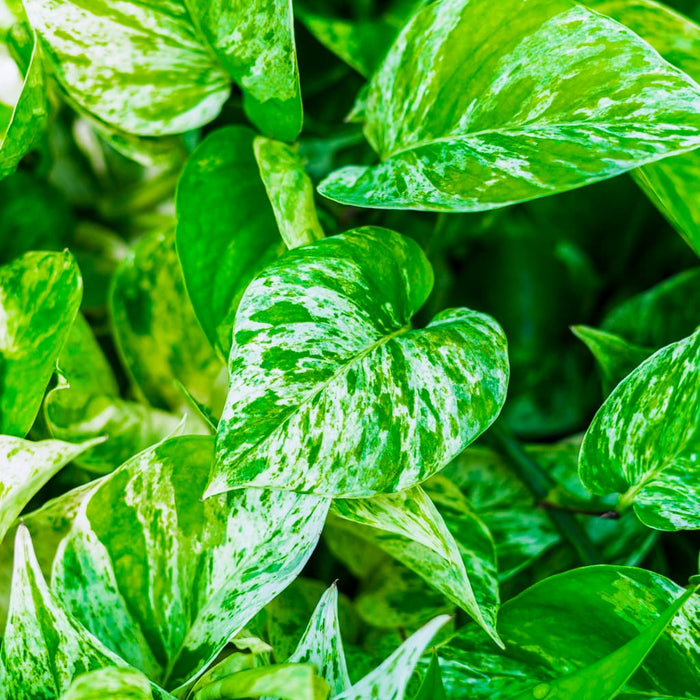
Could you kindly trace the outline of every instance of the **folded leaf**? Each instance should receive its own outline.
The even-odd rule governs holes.
[[[0,334],[0,370],[2,374],[2,384],[0,392],[0,433],[24,437],[34,421],[57,358],[77,313],[82,294],[82,285],[79,271],[71,254],[66,251],[62,253],[27,253],[8,265],[0,267],[0,315],[2,330]]]
[[[568,0],[504,0],[495,5],[488,0],[449,0],[428,5],[404,27],[354,112],[365,120],[365,134],[383,161],[377,166],[349,166],[330,175],[320,186],[321,193],[334,200],[358,206],[446,211],[475,211],[489,209],[560,192],[601,180],[670,155],[700,146],[700,89],[696,83],[661,59],[652,48],[631,31],[605,17]]]
[[[329,504],[312,496],[257,490],[240,490],[221,498],[200,501],[213,455],[213,438],[192,436],[170,439],[134,457],[97,486],[84,503],[54,563],[53,585],[71,611],[110,648],[169,690],[187,683],[211,662],[231,637],[296,577],[315,547]]]
[[[179,133],[201,126],[215,118],[229,94],[231,78],[244,90],[249,115],[261,129],[286,140],[294,140],[301,127],[301,109],[290,5],[287,0],[200,4],[186,0],[150,0],[146,2],[120,2],[117,12],[111,3],[102,1],[86,6],[78,0],[26,0],[25,7],[31,23],[41,37],[53,72],[72,100],[104,123],[130,133],[149,136]]]
[[[229,370],[229,393],[217,434],[217,461],[205,494],[210,495],[245,485],[293,490],[337,497],[362,497],[409,488],[437,472],[493,422],[504,402],[508,373],[505,339],[499,326],[489,317],[464,308],[441,312],[424,330],[411,330],[410,319],[426,300],[432,286],[432,269],[416,243],[388,230],[369,227],[345,233],[290,252],[263,270],[246,290],[236,316]]]
[[[594,493],[622,492],[619,507],[633,505],[637,516],[648,526],[663,530],[700,528],[700,386],[700,330],[690,337],[661,349],[642,364],[617,387],[594,417],[582,444],[579,474],[584,485]]]
[[[428,669],[424,677],[419,691],[414,700],[447,700],[447,698],[442,680],[440,668],[437,653],[433,653]]]
[[[198,320],[212,345],[227,358],[231,345],[231,330],[237,305],[244,290],[253,277],[268,261],[272,261],[285,250],[265,188],[261,180],[253,149],[254,132],[246,128],[235,126],[218,130],[206,138],[191,155],[179,181],[176,200],[178,222],[176,234],[177,250],[182,267],[185,285]]]

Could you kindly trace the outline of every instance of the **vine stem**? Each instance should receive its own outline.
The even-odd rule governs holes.
[[[489,431],[489,436],[492,437],[497,451],[503,455],[513,467],[520,479],[530,490],[538,502],[546,502],[549,494],[556,484],[546,471],[526,451],[522,445],[510,431],[498,422]],[[591,565],[603,563],[602,557],[573,513],[565,511],[546,507],[546,513],[562,536],[575,549],[583,565]]]

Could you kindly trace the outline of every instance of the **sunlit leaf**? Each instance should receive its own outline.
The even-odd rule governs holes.
[[[112,700],[150,700],[154,697],[151,685],[143,674],[132,669],[117,667],[107,667],[78,676],[62,696],[60,700],[103,700],[108,697]],[[160,690],[158,697],[164,700],[172,698],[172,696]]]

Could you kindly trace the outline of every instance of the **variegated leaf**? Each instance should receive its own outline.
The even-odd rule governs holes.
[[[39,568],[26,527],[19,526],[15,546],[15,561],[9,614],[0,657],[6,669],[5,689],[11,700],[54,700],[67,690],[73,679],[83,673],[106,666],[124,664],[119,658],[108,650],[73,618],[66,611],[48,587]]]
[[[246,485],[293,490],[337,497],[362,497],[409,488],[437,472],[493,422],[504,402],[508,373],[505,335],[491,317],[463,308],[443,311],[424,329],[412,330],[411,317],[423,305],[432,287],[432,268],[416,243],[388,230],[368,227],[345,233],[287,253],[283,258],[264,269],[247,288],[236,315],[231,356],[229,393],[217,434],[217,459],[206,494],[211,495]]]
[[[0,433],[24,437],[34,421],[57,358],[78,310],[82,293],[82,285],[79,271],[71,254],[66,251],[62,253],[27,253],[8,265],[0,267],[0,368],[2,372],[2,388],[0,392]]]
[[[184,685],[210,663],[231,637],[296,577],[315,547],[329,504],[317,497],[252,489],[205,501],[200,499],[213,456],[213,438],[190,436],[170,439],[136,456],[99,484],[82,504],[72,529],[55,558],[52,584],[73,613],[114,651],[169,690]]]
[[[151,405],[166,410],[179,411],[188,404],[177,382],[183,385],[193,397],[219,415],[225,398],[226,373],[225,366],[214,352],[198,323],[185,289],[175,247],[174,233],[156,232],[140,240],[116,272],[112,286],[111,301],[112,323],[120,352],[125,365],[139,388]]]
[[[52,440],[33,442],[11,436],[0,436],[0,462],[2,466],[0,473],[0,543],[2,541],[12,523],[42,486],[64,466],[101,440],[74,444]]]
[[[176,199],[178,221],[176,233],[177,252],[182,266],[185,285],[198,320],[211,343],[226,358],[229,354],[234,313],[243,292],[255,274],[268,262],[273,260],[284,251],[285,247],[279,236],[271,206],[261,179],[253,150],[254,133],[247,128],[235,126],[218,130],[206,138],[191,155],[179,181]]]
[[[25,7],[31,23],[42,39],[53,72],[71,99],[102,122],[129,133],[151,136],[183,132],[206,124],[216,116],[230,93],[230,78],[240,85],[245,94],[248,114],[264,131],[293,141],[301,127],[301,108],[289,0],[208,3],[206,7],[188,0],[154,0],[138,3],[123,0],[116,5],[102,1],[85,6],[77,0],[26,0]]]
[[[696,81],[700,80],[700,26],[666,5],[652,0],[585,0],[585,4],[627,26],[648,42],[668,61],[685,72]],[[632,173],[635,179],[650,199],[694,250],[700,256],[700,152],[695,151],[648,165]]]
[[[262,137],[256,137],[253,146],[261,177],[267,190],[281,236],[286,245],[290,249],[311,243],[325,237],[317,215],[314,200],[314,189],[311,180],[305,171],[303,159],[298,155],[298,149],[276,141]]]
[[[700,145],[700,89],[696,83],[660,58],[652,48],[631,31],[605,17],[568,0],[502,0],[496,5],[488,0],[449,0],[428,5],[404,28],[375,75],[355,112],[365,120],[365,134],[382,160],[377,166],[350,166],[333,173],[320,185],[321,194],[346,204],[385,208],[406,208],[445,211],[473,211],[489,209],[575,188]]]
[[[617,387],[595,416],[582,444],[580,459],[580,477],[585,486],[594,493],[621,492],[620,509],[632,504],[639,518],[648,526],[663,530],[674,530],[700,527],[700,329],[694,335],[661,349],[642,364]]]
[[[381,700],[404,700],[407,686],[420,657],[440,629],[450,618],[445,615],[434,619],[412,635],[387,659],[378,667],[343,693],[333,696],[333,700],[367,700],[367,698],[381,698]]]
[[[35,147],[42,133],[46,121],[48,109],[44,73],[41,57],[41,49],[35,35],[28,39],[33,45],[29,64],[24,77],[21,93],[5,130],[0,129],[0,179],[14,172],[22,157]],[[23,25],[18,24],[14,26],[23,30]]]
[[[462,508],[450,508],[452,524],[460,535],[459,544],[437,508],[423,489],[417,486],[395,494],[374,496],[368,499],[339,499],[334,502],[333,512],[354,525],[347,528],[348,534],[368,540],[401,562],[446,596],[450,601],[470,614],[496,642],[500,644],[496,628],[496,615],[499,601],[494,544],[486,528],[473,513],[457,488],[451,506],[457,498]]]
[[[61,700],[113,700],[152,700],[154,696],[152,685],[143,674],[133,669],[118,667],[108,667],[80,675],[73,682],[65,693],[61,696]],[[163,700],[174,700],[173,696],[160,689],[157,696]]]

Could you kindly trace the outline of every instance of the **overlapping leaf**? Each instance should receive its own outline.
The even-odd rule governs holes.
[[[179,181],[176,200],[178,219],[176,235],[177,249],[183,272],[185,285],[198,320],[212,345],[227,358],[231,345],[231,329],[236,308],[246,287],[253,277],[266,263],[274,259],[286,249],[279,236],[273,212],[260,176],[253,149],[254,132],[243,127],[229,127],[215,131],[191,155]]]
[[[295,578],[316,544],[329,504],[313,496],[257,490],[240,490],[222,497],[200,501],[213,454],[213,438],[192,436],[171,439],[139,454],[97,486],[84,503],[54,563],[53,585],[74,614],[111,649],[167,688],[177,688],[196,675],[259,610]]]
[[[642,521],[651,527],[664,530],[700,527],[700,345],[700,330],[693,335],[663,348],[642,364],[617,387],[598,412],[585,436],[580,455],[580,476],[586,487],[595,493],[622,492],[620,506],[634,505],[634,510]]]
[[[8,265],[0,267],[0,370],[2,377],[0,396],[0,433],[24,437],[34,421],[57,358],[78,310],[82,292],[80,275],[72,255],[65,253],[27,253]]]
[[[61,696],[61,700],[103,700],[108,697],[112,700],[153,700],[152,686],[144,675],[132,669],[119,667],[107,667],[78,676],[70,686],[65,694]],[[164,700],[172,700],[172,696],[160,690],[158,696]]]
[[[228,397],[217,435],[217,461],[207,488],[207,496],[246,485],[286,489],[332,496],[361,497],[408,488],[436,473],[494,421],[504,401],[508,375],[505,339],[494,319],[467,309],[451,309],[440,314],[423,330],[411,330],[411,317],[422,306],[432,287],[432,269],[416,244],[388,230],[366,227],[294,250],[262,271],[246,290],[236,315]]]
[[[243,89],[249,116],[263,130],[286,140],[294,140],[301,127],[301,109],[290,7],[288,0],[222,3],[208,3],[206,7],[188,0],[152,0],[148,2],[92,3],[87,7],[76,0],[26,0],[25,5],[29,19],[43,41],[53,72],[72,100],[104,123],[130,133],[150,136],[177,133],[201,126],[214,118],[229,95],[231,78]]]
[[[495,5],[487,0],[451,0],[432,4],[420,11],[402,31],[369,86],[355,112],[365,120],[365,134],[383,161],[378,166],[350,166],[333,173],[321,184],[320,191],[329,198],[358,206],[456,211],[484,210],[563,191],[609,177],[672,154],[690,150],[700,145],[700,89],[692,80],[661,59],[655,51],[630,30],[570,0],[509,0]]]

